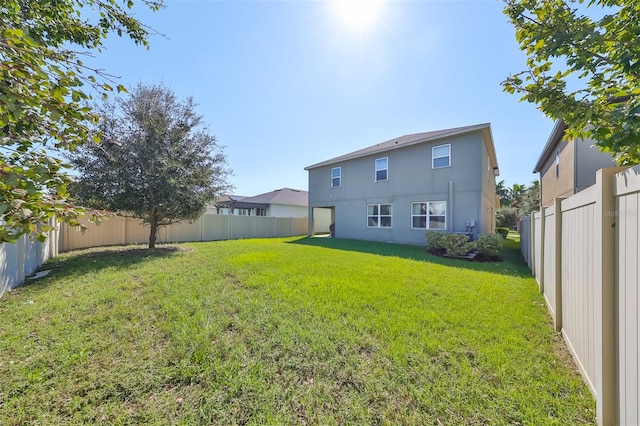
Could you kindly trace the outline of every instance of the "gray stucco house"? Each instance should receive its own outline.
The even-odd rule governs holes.
[[[445,230],[450,232],[491,233],[495,231],[495,213],[496,209],[495,178],[499,172],[490,124],[482,124],[403,136],[309,166],[305,168],[309,173],[309,217],[314,217],[313,209],[329,209],[337,238],[384,241],[415,244],[424,244],[426,230]],[[310,220],[308,234],[315,234],[314,222]]]

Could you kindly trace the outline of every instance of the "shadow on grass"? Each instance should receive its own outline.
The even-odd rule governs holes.
[[[169,257],[186,250],[177,246],[161,246],[154,249],[149,249],[145,246],[130,246],[103,247],[75,250],[71,252],[63,253],[42,265],[37,271],[51,270],[51,275],[35,280],[27,280],[17,288],[30,288],[45,287],[50,281],[49,277],[56,277],[56,269],[63,269],[65,274],[79,276],[92,273],[105,268],[126,269],[153,259]]]
[[[424,246],[420,246],[369,241],[332,238],[323,238],[305,237],[292,241],[290,243],[333,249],[397,257],[447,266],[521,277],[531,277],[531,273],[522,259],[519,249],[519,243],[509,238],[504,241],[504,247],[499,256],[504,260],[500,262],[477,262],[454,259],[449,259],[433,255],[427,252]]]

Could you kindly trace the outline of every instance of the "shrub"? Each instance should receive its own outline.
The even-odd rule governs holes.
[[[443,235],[447,234],[446,232],[438,231],[426,231],[427,243],[427,250],[432,251],[436,251],[443,248],[441,244]]]
[[[496,230],[497,233],[501,235],[503,239],[506,239],[508,235],[509,231],[509,228],[505,227],[498,227]]]
[[[442,248],[446,250],[446,253],[451,256],[462,256],[466,254],[473,248],[473,244],[469,242],[469,237],[465,234],[455,234],[443,233],[440,239],[439,243]]]
[[[493,256],[497,256],[500,251],[503,247],[503,238],[501,234],[481,234],[478,238],[472,245],[483,255],[488,257]]]

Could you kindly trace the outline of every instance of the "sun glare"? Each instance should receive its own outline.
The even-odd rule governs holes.
[[[333,10],[340,22],[347,30],[361,32],[359,33],[367,32],[374,28],[381,18],[384,0],[331,0],[331,5]]]

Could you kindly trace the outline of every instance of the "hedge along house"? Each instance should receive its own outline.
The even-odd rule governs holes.
[[[482,233],[495,232],[495,212],[498,206],[495,191],[495,179],[499,171],[490,124],[483,124],[402,136],[304,168],[309,172],[309,217],[313,217],[313,209],[330,209],[336,238],[344,238],[418,244],[425,244],[425,230],[472,233],[474,237]],[[314,235],[314,222],[310,221],[308,233]]]

